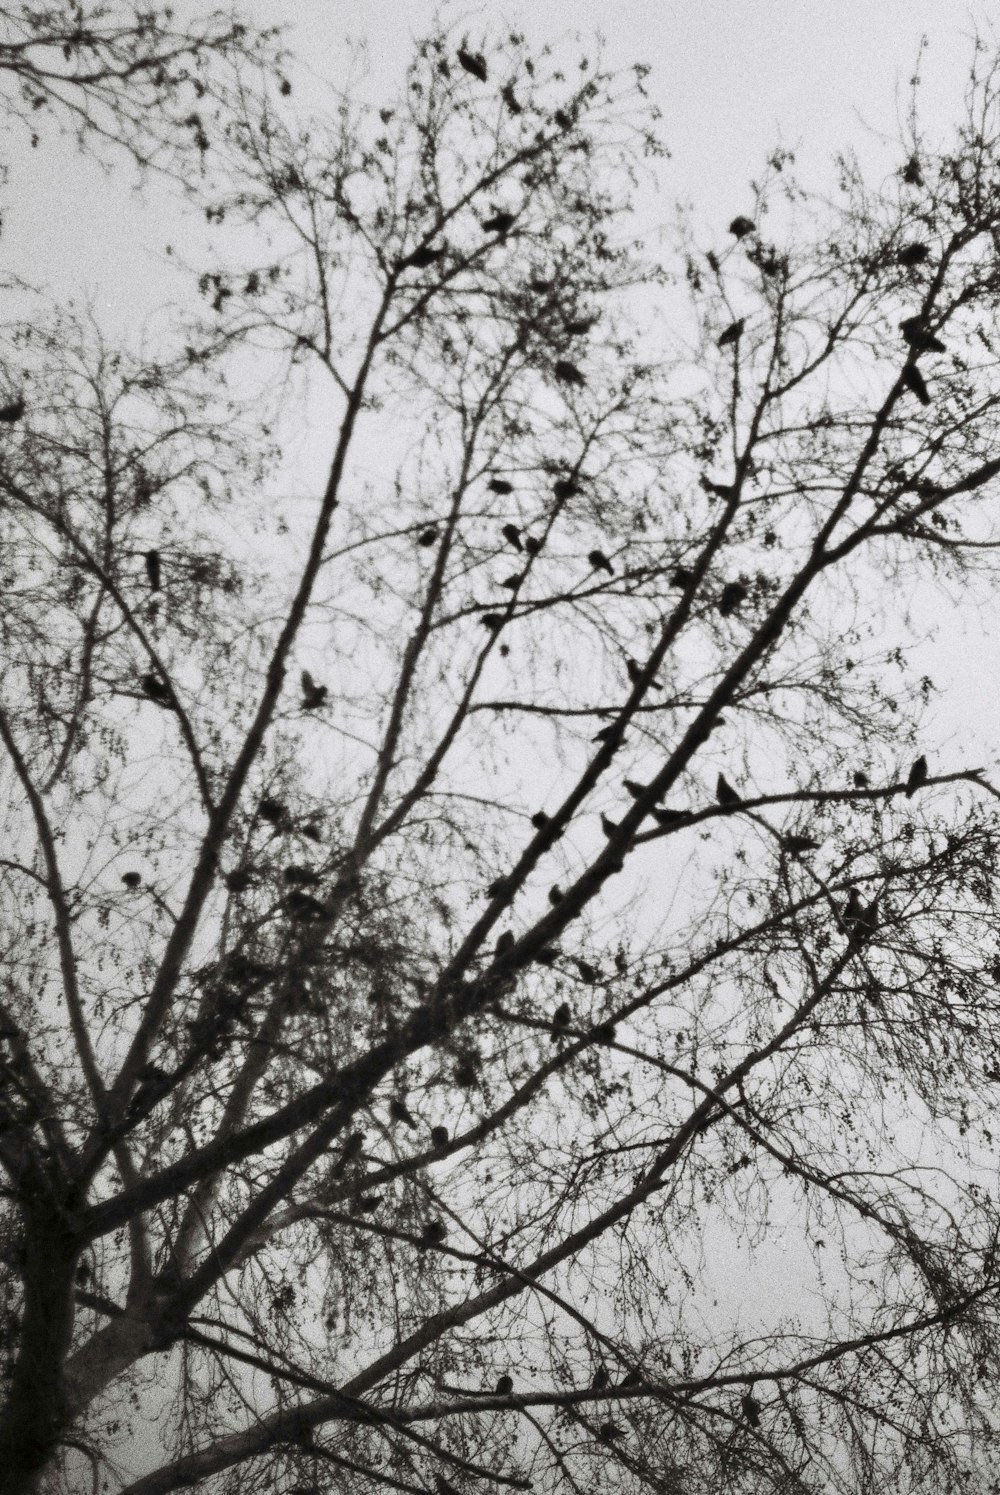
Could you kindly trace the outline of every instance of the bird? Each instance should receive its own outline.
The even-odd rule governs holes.
[[[642,1384],[643,1378],[641,1370],[637,1367],[633,1367],[627,1371],[620,1384],[622,1388],[634,1387]]]
[[[416,1129],[416,1123],[404,1100],[397,1097],[391,1097],[389,1103],[389,1112],[392,1119],[402,1123],[412,1129]]]
[[[551,886],[547,896],[549,904],[554,908],[562,901],[564,896],[562,891],[558,884]]]
[[[741,797],[729,783],[721,771],[718,776],[716,788],[716,799],[721,806],[728,808],[733,808],[741,803]]]
[[[325,702],[328,692],[327,686],[316,682],[308,670],[303,669],[301,673],[301,683],[303,694],[302,709],[308,712],[319,708]]]
[[[470,53],[465,47],[459,47],[457,53],[457,58],[460,65],[465,71],[484,84],[488,78],[488,71],[483,53]]]
[[[526,553],[532,556],[538,555],[542,549],[543,541],[539,538],[531,536],[525,536],[524,541],[524,549]]]
[[[511,114],[515,115],[520,115],[523,111],[523,107],[517,99],[514,93],[512,85],[508,83],[501,90],[501,97]]]
[[[580,977],[587,985],[595,985],[599,979],[599,973],[596,967],[585,959],[577,957],[575,961]]]
[[[503,496],[509,495],[514,492],[513,484],[505,479],[497,477],[491,477],[487,485],[490,491]]]
[[[922,186],[924,181],[919,160],[915,154],[910,156],[902,173],[902,179],[907,185],[916,186]]]
[[[729,226],[729,232],[739,240],[756,231],[755,223],[751,219],[744,215],[738,215],[731,222]]]
[[[521,536],[521,532],[518,526],[512,523],[508,523],[502,526],[501,533],[504,539],[515,549],[520,552],[523,550]]]
[[[619,823],[611,819],[603,811],[600,816],[600,823],[605,836],[609,838],[614,835],[619,828]]]
[[[584,335],[591,330],[598,320],[596,317],[591,316],[569,319],[564,322],[564,331],[569,337]]]
[[[617,746],[621,745],[617,740],[620,736],[622,732],[622,727],[620,723],[616,722],[609,725],[601,729],[593,735],[592,741],[607,744],[613,743]]]
[[[511,1394],[513,1390],[513,1382],[512,1377],[508,1374],[502,1374],[497,1381],[495,1390],[496,1394],[505,1396]]]
[[[899,324],[904,340],[918,354],[925,352],[946,352],[946,346],[927,328],[925,323],[919,315],[915,315],[902,320]]]
[[[552,367],[556,379],[568,385],[579,387],[586,384],[585,377],[576,365],[566,359],[557,359]]]
[[[503,627],[506,620],[503,615],[492,612],[486,612],[481,615],[479,620],[480,624],[494,632],[498,632]]]
[[[461,1495],[457,1487],[443,1476],[435,1473],[435,1484],[439,1495]]]
[[[455,1081],[461,1088],[468,1089],[476,1085],[478,1081],[478,1056],[467,1056],[457,1064],[453,1073]]]
[[[930,251],[928,244],[920,242],[912,242],[902,247],[899,251],[897,257],[898,263],[908,267],[916,266],[924,262],[929,257]]]
[[[411,267],[419,269],[426,268],[442,258],[446,251],[444,247],[433,248],[429,245],[420,245],[400,261],[400,269]]]
[[[930,405],[930,397],[925,380],[916,365],[910,363],[904,368],[902,376],[903,384],[916,395],[921,404],[925,406]]]
[[[852,944],[859,945],[871,939],[877,931],[879,922],[879,900],[877,896],[868,906],[863,908],[853,926],[851,933]]]
[[[143,692],[148,698],[163,704],[168,704],[171,700],[171,692],[168,686],[156,675],[149,672],[141,677],[140,682]]]
[[[417,544],[423,548],[427,548],[434,545],[437,541],[438,535],[436,528],[431,527],[422,531],[418,537]]]
[[[530,824],[537,830],[542,830],[549,824],[550,818],[544,811],[539,810],[530,817]]]
[[[591,1389],[598,1391],[605,1389],[608,1385],[610,1381],[610,1376],[607,1367],[602,1364],[597,1369],[594,1375],[591,1385]]]
[[[421,1246],[442,1246],[445,1240],[447,1232],[443,1222],[437,1219],[432,1219],[426,1223],[421,1234],[420,1241]]]
[[[662,808],[653,808],[651,814],[658,824],[665,827],[673,826],[687,819],[689,812],[664,807]]]
[[[25,401],[23,395],[18,395],[15,399],[0,406],[0,423],[13,424],[19,421],[25,413]]]
[[[313,896],[296,888],[283,899],[283,906],[292,918],[300,922],[311,922],[328,921],[331,916],[327,905]]]
[[[927,782],[928,776],[928,764],[925,756],[921,755],[912,763],[907,779],[905,789],[905,796],[910,799],[915,792]]]
[[[748,1391],[741,1399],[741,1407],[744,1417],[751,1428],[758,1428],[760,1421],[761,1403]]]
[[[286,815],[286,807],[279,801],[267,795],[259,802],[258,811],[260,818],[270,823],[277,824],[284,820]]]
[[[315,842],[321,841],[322,837],[320,827],[314,822],[309,822],[301,826],[300,831],[302,835]]]
[[[236,869],[226,875],[224,879],[226,886],[230,891],[238,893],[248,890],[254,883],[255,877],[251,869]]]
[[[670,581],[671,586],[677,588],[686,588],[694,579],[694,572],[687,568],[683,567],[677,567],[672,574]]]
[[[494,949],[494,958],[499,958],[516,943],[514,932],[508,929],[501,932],[497,939]]]
[[[563,1002],[554,1011],[551,1022],[551,1035],[554,1040],[568,1027],[572,1017],[572,1013],[569,1003]]]
[[[797,855],[803,852],[820,848],[821,843],[811,836],[793,833],[789,833],[779,838],[782,849],[793,855]]]
[[[733,497],[736,490],[734,484],[720,483],[704,475],[699,480],[701,488],[707,493],[714,497],[722,498],[727,500]]]
[[[581,490],[576,482],[569,478],[559,478],[553,485],[554,496],[561,501],[565,501],[579,494]]]
[[[634,659],[630,656],[626,656],[626,674],[633,685],[637,684],[642,680],[644,673],[644,668]],[[654,678],[648,682],[648,687],[657,690],[663,690],[662,682]]]
[[[619,1439],[623,1436],[623,1432],[621,1428],[611,1421],[601,1424],[598,1434],[599,1439],[602,1443],[609,1444]]]
[[[160,590],[161,576],[161,560],[159,551],[155,548],[147,551],[144,556],[145,568],[151,591],[155,592]]]
[[[562,130],[568,130],[572,125],[572,118],[567,112],[561,109],[554,110],[553,119],[556,125]]]
[[[852,929],[864,915],[865,911],[857,888],[852,886],[848,891],[848,898],[842,913],[842,919],[845,925]]]
[[[349,1134],[344,1143],[340,1157],[333,1171],[335,1176],[342,1176],[349,1162],[359,1155],[364,1143],[365,1135],[363,1131],[356,1131]]]
[[[442,1125],[433,1125],[430,1130],[430,1136],[432,1144],[436,1148],[443,1148],[447,1146],[449,1142],[449,1136],[448,1129]]]
[[[739,318],[724,329],[717,339],[717,346],[721,348],[738,342],[743,333],[745,325],[745,318]]]
[[[505,211],[497,211],[487,219],[482,221],[481,226],[484,232],[496,234],[504,238],[515,222],[515,215]]]
[[[121,881],[125,887],[131,890],[139,888],[142,882],[142,877],[137,871],[127,871],[121,875]]]
[[[867,774],[857,769],[853,774],[853,783],[855,788],[862,789],[869,787],[870,780]]]
[[[305,887],[311,887],[319,885],[321,881],[320,875],[310,868],[295,864],[284,867],[282,875],[285,882],[292,886]]]
[[[748,587],[740,581],[732,581],[725,584],[720,595],[717,609],[722,617],[729,617],[746,601],[748,594]]]

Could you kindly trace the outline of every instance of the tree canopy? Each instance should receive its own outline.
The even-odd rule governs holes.
[[[39,97],[90,146],[168,168],[214,245],[190,270],[191,303],[157,345],[112,346],[93,320],[64,309],[5,326],[0,422],[1,1068],[2,1488],[7,1491],[338,1490],[772,1492],[992,1489],[999,1354],[995,1105],[1000,1078],[996,788],[987,767],[930,738],[922,619],[941,596],[995,597],[1000,526],[1000,61],[979,42],[953,138],[929,140],[914,111],[890,176],[873,184],[850,153],[814,192],[779,150],[709,245],[679,213],[667,251],[642,236],[639,209],[664,153],[642,67],[617,75],[594,49],[551,48],[516,31],[437,28],[417,45],[402,88],[379,102],[332,90],[327,113],[304,116],[273,40],[221,19],[186,33],[166,11],[134,20],[75,6],[4,14],[8,109]],[[325,473],[309,492],[287,486],[314,457]]]

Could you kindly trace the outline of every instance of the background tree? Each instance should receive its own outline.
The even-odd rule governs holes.
[[[679,224],[677,265],[658,266],[637,241],[629,198],[658,155],[641,72],[615,79],[598,61],[440,31],[419,46],[401,98],[380,107],[336,97],[330,119],[298,122],[247,84],[236,89],[200,207],[218,230],[219,261],[197,267],[204,309],[156,359],[106,348],[86,322],[23,330],[30,400],[13,385],[2,438],[4,847],[3,1132],[7,1368],[0,1459],[9,1491],[77,1487],[87,1459],[96,1484],[144,1495],[184,1488],[329,1490],[511,1488],[796,1491],[991,1486],[998,1269],[991,1102],[999,1079],[994,790],[976,764],[943,761],[917,731],[930,686],[909,665],[910,607],[950,584],[991,594],[997,533],[997,61],[980,47],[954,142],[904,141],[897,175],[874,191],[845,157],[835,204],[798,188],[783,154],[708,251]],[[286,517],[273,497],[279,451],[307,426],[329,454],[323,487]],[[157,1426],[132,1472],[140,1417]]]

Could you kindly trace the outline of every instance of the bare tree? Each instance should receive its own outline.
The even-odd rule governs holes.
[[[845,157],[835,203],[801,189],[782,153],[710,248],[679,222],[676,261],[661,266],[638,241],[631,194],[650,180],[659,154],[642,71],[616,78],[599,61],[441,31],[418,47],[401,97],[382,107],[337,97],[329,119],[293,120],[281,92],[234,91],[204,209],[220,230],[218,263],[197,267],[203,304],[174,347],[140,359],[65,318],[21,335],[33,396],[1,411],[3,694],[3,1277],[9,1342],[0,1449],[5,1491],[100,1489],[466,1490],[484,1479],[503,1488],[778,1491],[992,1488],[998,1273],[991,1104],[1000,1078],[995,790],[982,766],[938,753],[919,731],[931,684],[918,671],[921,610],[952,587],[991,596],[997,542],[998,62],[980,45],[955,140],[935,146],[913,124],[895,175],[875,191]],[[328,457],[320,491],[279,497],[305,433]]]

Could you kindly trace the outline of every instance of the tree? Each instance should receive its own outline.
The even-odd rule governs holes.
[[[80,1460],[131,1495],[187,1488],[404,1489],[524,1488],[791,1491],[990,1487],[998,1275],[990,1109],[1000,1076],[994,788],[976,764],[950,760],[918,729],[931,685],[908,662],[915,630],[901,601],[946,581],[991,588],[996,544],[999,65],[980,47],[955,142],[904,141],[895,179],[875,192],[845,156],[836,203],[804,192],[779,153],[732,236],[703,251],[681,225],[681,276],[637,244],[629,194],[659,153],[642,74],[442,30],[418,47],[401,98],[382,108],[339,97],[330,119],[296,124],[277,95],[236,91],[201,205],[220,231],[218,263],[199,267],[203,309],[157,359],[110,349],[66,316],[22,339],[35,394],[2,435],[4,840],[3,1161],[7,1370],[0,1453],[9,1491],[80,1487]],[[287,520],[276,497],[282,440],[309,426],[330,450],[324,486]],[[132,1415],[157,1415],[159,1448],[128,1474]]]

